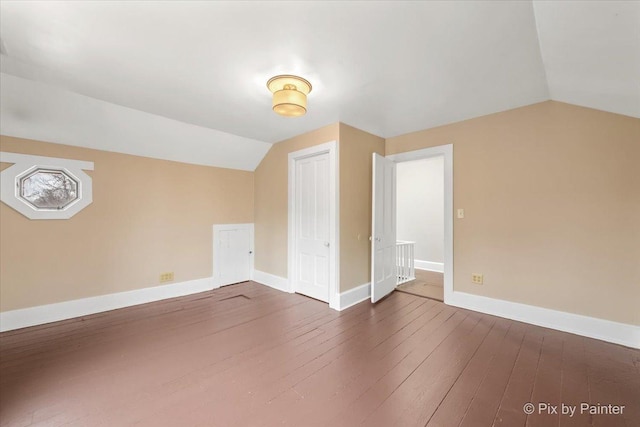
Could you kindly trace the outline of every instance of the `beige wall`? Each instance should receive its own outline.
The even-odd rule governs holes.
[[[369,237],[371,225],[371,152],[391,154],[444,144],[454,143],[454,208],[465,208],[466,218],[454,221],[455,290],[633,324],[640,324],[640,184],[640,120],[551,101],[385,140],[339,123],[275,144],[254,173],[191,165],[68,146],[4,137],[0,138],[1,151],[93,161],[94,203],[68,221],[30,221],[2,203],[0,209],[0,303],[2,311],[158,285],[159,273],[174,270],[176,282],[212,276],[212,223],[255,222],[256,269],[283,277],[287,277],[287,153],[332,140],[339,140],[340,186],[341,292],[370,281]],[[471,273],[484,273],[485,284],[481,286],[471,284]],[[42,242],[58,242],[54,252]]]
[[[341,123],[336,123],[319,129],[278,143],[273,146],[255,171],[255,269],[282,277],[288,277],[287,260],[288,232],[288,154],[301,149],[335,140],[339,141],[340,219],[340,292],[344,291],[368,282],[370,271],[369,237],[371,226],[371,160],[373,152],[384,153],[384,139],[375,136]]]
[[[4,311],[159,285],[159,273],[173,271],[177,282],[212,276],[212,225],[216,223],[238,223],[253,222],[253,172],[248,172],[179,163],[2,136],[0,140],[0,149],[4,151],[91,161],[95,163],[95,171],[86,171],[93,179],[93,203],[69,220],[30,220],[0,202],[0,275],[0,310]]]
[[[640,324],[640,169],[640,119],[550,101],[518,109],[388,139],[386,145],[386,155],[444,144],[454,143],[454,209],[464,208],[466,218],[454,220],[454,286],[456,290],[636,325]],[[480,286],[470,283],[473,272],[484,273],[484,285]]]
[[[331,141],[339,141],[339,125],[336,123],[275,144],[274,144],[255,171],[255,256],[254,263],[256,269],[271,274],[287,278],[288,271],[288,154],[301,149]]]
[[[366,283],[370,281],[371,261],[369,237],[371,233],[372,193],[372,154],[375,152],[384,156],[384,139],[344,124],[340,122],[340,254],[340,288],[342,292]]]

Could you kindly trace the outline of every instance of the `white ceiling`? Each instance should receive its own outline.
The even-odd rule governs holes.
[[[586,1],[582,2],[566,1],[535,1],[534,7],[542,55],[551,99],[640,118],[640,1]]]
[[[0,2],[0,33],[6,52],[1,61],[2,72],[122,106],[228,134],[229,144],[238,136],[272,143],[340,120],[384,138],[552,99],[640,117],[638,26],[640,2],[523,2],[519,1],[433,2],[34,2]],[[301,118],[282,118],[271,112],[266,80],[278,73],[299,74],[313,82],[308,114]]]
[[[0,72],[0,133],[5,135],[149,157],[195,164],[253,171],[271,147],[271,144],[167,118],[114,104],[68,91],[49,85],[6,74]]]

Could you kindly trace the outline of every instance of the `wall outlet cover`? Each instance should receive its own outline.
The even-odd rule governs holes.
[[[483,284],[483,275],[484,274],[474,273],[472,275],[472,282],[475,284]]]
[[[160,276],[160,283],[164,283],[174,281],[174,273],[172,272],[168,272],[164,273],[161,273]]]

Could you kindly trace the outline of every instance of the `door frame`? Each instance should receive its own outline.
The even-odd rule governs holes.
[[[338,144],[336,140],[288,153],[288,280],[289,292],[296,292],[296,284],[294,279],[296,275],[295,257],[297,249],[297,239],[295,223],[295,219],[298,213],[296,209],[296,162],[302,159],[328,153],[329,161],[329,270],[329,307],[338,310],[339,306],[339,205],[339,181]]]
[[[212,275],[214,288],[229,285],[233,283],[223,283],[220,278],[216,273],[218,270],[217,268],[220,264],[219,254],[220,252],[216,250],[216,247],[219,242],[219,232],[223,231],[239,229],[245,229],[249,230],[251,251],[250,258],[250,268],[248,280],[253,280],[254,264],[254,244],[255,246],[254,237],[254,223],[243,223],[239,224],[213,224],[213,254]]]
[[[454,225],[453,206],[453,144],[448,144],[385,156],[397,163],[440,156],[444,156],[444,303],[449,305],[453,296],[453,273],[454,269],[453,244],[453,229]]]

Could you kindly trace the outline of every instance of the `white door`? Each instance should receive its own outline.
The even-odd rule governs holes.
[[[396,260],[395,254],[396,248],[396,167],[394,162],[374,153],[373,158],[372,218],[372,249],[371,298],[372,302],[376,302],[393,291],[397,283]]]
[[[329,153],[324,153],[296,160],[295,169],[295,266],[294,291],[325,302],[329,301],[330,233],[330,208],[329,165]]]
[[[251,275],[253,255],[253,224],[224,224],[224,225],[214,225],[214,278],[217,284],[221,286],[246,281],[251,279]]]

